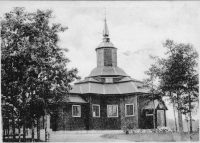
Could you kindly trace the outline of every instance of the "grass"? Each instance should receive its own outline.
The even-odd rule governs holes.
[[[190,139],[190,137],[188,133],[186,131],[182,136],[182,141],[194,141],[199,141],[199,132],[197,131],[195,132],[193,132],[191,136],[191,140]]]
[[[129,134],[125,134],[121,133],[123,134],[107,134],[100,136],[104,138],[116,139],[129,141],[140,142],[168,142],[185,141],[190,141],[188,133],[183,133],[181,137],[179,133],[145,133],[140,133],[132,134],[134,133]],[[199,141],[199,132],[192,134],[192,138],[191,141]]]

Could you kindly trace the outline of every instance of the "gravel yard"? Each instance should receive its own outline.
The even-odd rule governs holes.
[[[113,130],[115,131],[110,130],[105,131],[59,131],[50,131],[50,142],[128,142],[132,141],[137,142],[175,142],[186,141],[190,141],[188,133],[184,133],[182,136],[182,140],[179,133],[136,133],[124,134],[123,131],[118,130],[120,131]],[[192,141],[199,141],[199,133],[197,132],[195,133],[193,133],[191,142]],[[44,140],[44,130],[41,130],[41,140],[45,141]]]
[[[110,138],[106,138],[100,137],[104,134],[59,134],[55,135],[55,134],[51,136],[50,141],[51,142],[127,142],[127,140],[114,139]]]
[[[175,142],[186,141],[190,141],[190,139],[188,133],[184,133],[182,136],[182,139],[179,133],[142,133],[130,134],[126,134],[120,133],[122,134],[105,134],[100,137],[112,139],[118,139],[130,141],[139,142]],[[192,135],[192,137],[191,141],[199,141],[199,133],[197,132]]]
[[[129,142],[126,140],[116,139],[112,138],[108,138],[102,137],[104,134],[113,133],[120,133],[123,131],[114,131],[110,130],[112,131],[88,131],[90,132],[82,131],[64,131],[56,131],[58,132],[51,131],[50,134],[50,142]],[[44,140],[44,130],[41,130],[41,139]]]

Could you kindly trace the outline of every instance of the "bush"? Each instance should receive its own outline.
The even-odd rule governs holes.
[[[172,130],[168,127],[159,127],[156,129],[135,129],[131,126],[123,126],[123,131],[125,134],[134,133],[163,133],[172,132]]]
[[[134,125],[131,123],[129,123],[125,126],[123,126],[123,132],[127,134],[129,134],[132,130],[132,133],[134,129]]]
[[[171,132],[173,131],[168,127],[158,127],[157,130],[158,133],[162,133]]]
[[[129,130],[127,126],[123,126],[123,131],[125,134],[129,134]]]

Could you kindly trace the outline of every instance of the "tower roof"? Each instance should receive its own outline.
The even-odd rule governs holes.
[[[108,25],[107,27],[106,16],[105,18],[104,22],[105,21],[104,25],[103,36],[103,42],[95,49],[106,47],[113,47],[114,48],[113,42],[112,44],[110,41],[109,34]]]
[[[115,48],[114,44],[110,42],[106,42],[104,41],[96,48],[100,48],[109,47]]]
[[[124,70],[118,67],[110,66],[103,66],[101,67],[97,67],[91,71],[90,75],[88,77],[103,76],[122,76],[124,77],[128,76],[124,71]]]

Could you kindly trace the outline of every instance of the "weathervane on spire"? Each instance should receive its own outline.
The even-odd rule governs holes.
[[[103,34],[104,37],[108,37],[109,35],[109,33],[106,21],[107,21],[106,18],[106,8],[105,11],[105,21],[104,19],[105,22]]]

